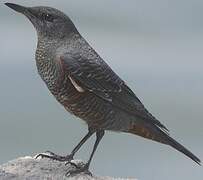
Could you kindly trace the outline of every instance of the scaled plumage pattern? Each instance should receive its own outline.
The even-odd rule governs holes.
[[[89,166],[95,151],[106,130],[125,132],[135,134],[165,144],[169,145],[188,156],[197,163],[200,164],[200,160],[184,147],[169,136],[168,129],[159,121],[147,111],[141,102],[127,85],[104,61],[86,41],[80,34],[68,16],[56,9],[48,7],[24,7],[16,4],[6,3],[6,5],[18,12],[22,13],[30,20],[36,29],[38,37],[38,43],[36,53],[36,62],[38,71],[41,77],[46,84],[48,88],[58,101],[64,106],[66,110],[82,119],[87,123],[89,130],[87,134],[73,150],[68,156],[60,156],[50,152],[50,155],[40,154],[40,156],[50,158],[57,160],[70,162],[74,155],[90,136],[96,133],[97,138],[90,158],[84,167],[79,167],[74,171],[68,173],[73,174],[83,172],[90,174],[89,170]]]

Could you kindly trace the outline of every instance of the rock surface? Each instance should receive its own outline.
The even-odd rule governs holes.
[[[65,180],[69,179],[76,180],[136,180],[133,178],[120,178],[106,177],[94,176],[96,175],[91,176],[84,174],[79,174],[75,176],[71,177],[68,177],[65,175],[67,172],[76,167],[69,165],[65,165],[65,163],[52,160],[44,158],[43,159],[39,158],[37,159],[33,157],[29,156],[18,158],[16,159],[8,162],[2,165],[0,165],[0,180]],[[79,164],[83,164],[80,160],[75,160],[71,162],[73,162]]]

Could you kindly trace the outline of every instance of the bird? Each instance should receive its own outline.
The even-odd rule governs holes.
[[[38,39],[37,47],[35,56],[37,69],[39,74],[49,90],[57,100],[67,111],[85,121],[88,127],[88,131],[71,153],[65,156],[58,155],[50,151],[49,154],[39,154],[39,156],[69,163],[73,158],[75,154],[88,139],[94,134],[96,134],[96,139],[89,160],[82,167],[78,167],[68,173],[72,175],[83,172],[91,175],[89,168],[94,154],[98,146],[106,131],[122,132],[137,135],[172,147],[186,155],[198,164],[201,165],[200,159],[170,136],[169,131],[165,126],[148,111],[140,100],[130,88],[111,68],[98,54],[81,35],[72,21],[66,14],[57,9],[51,7],[43,6],[28,7],[10,3],[4,3],[10,8],[26,16],[31,22],[35,28],[37,33]]]

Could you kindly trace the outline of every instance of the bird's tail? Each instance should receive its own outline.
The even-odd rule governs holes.
[[[197,157],[182,145],[175,140],[171,137],[170,137],[168,133],[163,131],[163,130],[158,127],[153,125],[154,126],[145,126],[136,124],[136,125],[132,127],[127,131],[129,132],[138,135],[142,137],[156,141],[164,144],[172,146],[172,147],[181,152],[190,158],[198,164],[201,165],[201,162],[199,158]]]
[[[177,150],[181,152],[190,158],[198,164],[201,165],[201,160],[187,149],[182,145],[168,135],[166,133],[164,139],[165,143],[166,144],[167,144],[171,146]]]

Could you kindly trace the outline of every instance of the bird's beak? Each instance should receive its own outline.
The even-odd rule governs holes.
[[[25,7],[17,4],[11,3],[5,3],[5,5],[14,10],[18,12],[23,14],[24,15],[34,24],[35,24],[35,20],[37,17],[37,13],[30,7]]]
[[[25,14],[27,12],[28,8],[26,7],[11,3],[5,3],[5,5],[14,10],[20,13]]]
[[[11,3],[5,3],[5,5],[14,10],[25,15],[27,17],[32,21],[33,17],[35,19],[37,16],[36,12],[34,12],[32,8],[28,7],[25,7],[17,4]]]

